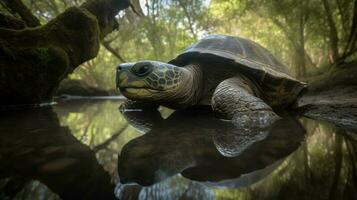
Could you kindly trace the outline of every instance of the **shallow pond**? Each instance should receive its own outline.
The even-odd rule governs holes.
[[[0,116],[0,199],[94,199],[253,199],[357,199],[357,131],[340,127],[324,122],[303,118],[297,119],[287,116],[265,129],[247,129],[237,130],[234,125],[215,119],[210,111],[205,108],[198,108],[177,112],[162,107],[159,112],[149,112],[133,111],[123,113],[119,112],[120,100],[101,100],[76,100],[60,102],[52,107],[46,107],[23,111],[2,112]]]

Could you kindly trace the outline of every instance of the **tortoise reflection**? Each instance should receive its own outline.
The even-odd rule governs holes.
[[[304,137],[305,130],[296,118],[288,117],[279,120],[269,127],[262,129],[237,129],[233,123],[221,121],[214,117],[212,111],[206,107],[197,107],[189,109],[177,111],[164,120],[158,111],[123,111],[123,115],[137,128],[147,132],[145,135],[132,140],[124,146],[118,160],[118,170],[121,183],[135,183],[146,186],[162,181],[179,173],[183,176],[192,180],[203,182],[209,185],[231,187],[241,187],[249,185],[263,178],[272,172],[287,156],[298,148]]]

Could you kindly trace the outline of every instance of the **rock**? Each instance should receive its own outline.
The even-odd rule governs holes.
[[[325,120],[350,129],[357,129],[357,61],[346,63],[317,78],[309,84],[308,88],[299,98],[294,106],[295,109],[302,115],[315,119]]]

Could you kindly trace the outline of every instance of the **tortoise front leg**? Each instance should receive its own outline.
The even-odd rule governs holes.
[[[270,125],[279,118],[275,113],[270,106],[266,104],[263,100],[257,97],[253,89],[254,85],[250,81],[245,78],[241,76],[237,76],[232,78],[225,80],[218,85],[213,95],[211,104],[214,111],[219,118],[228,120],[232,120],[237,126],[241,128],[254,127],[266,127]]]

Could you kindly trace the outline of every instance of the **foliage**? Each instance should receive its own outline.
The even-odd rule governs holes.
[[[231,0],[214,0],[211,2],[212,18],[219,19],[219,25],[216,31],[227,34],[240,35],[256,41],[266,47],[286,63],[297,76],[303,77],[312,72],[321,71],[322,67],[333,64],[346,54],[345,50],[348,45],[347,41],[353,30],[352,24],[354,1],[336,0],[338,1],[312,0],[295,1],[291,0],[286,1],[268,0],[249,1]],[[226,18],[231,18],[228,24]],[[351,53],[356,54],[356,48]],[[329,9],[325,8],[324,3],[326,4]]]
[[[241,36],[257,42],[264,46],[285,63],[296,76],[302,78],[324,72],[332,65],[347,59],[356,59],[356,23],[356,0],[305,0],[299,1],[289,0],[285,1],[271,0],[154,0],[131,0],[134,8],[118,14],[117,19],[120,25],[119,30],[114,32],[105,38],[99,54],[95,59],[82,65],[70,78],[81,79],[93,86],[105,89],[114,89],[114,73],[116,66],[122,62],[150,59],[154,60],[167,61],[178,55],[183,49],[204,36],[210,34],[224,34]],[[42,24],[53,18],[70,6],[80,5],[84,0],[66,0],[24,0],[24,2],[40,20]],[[2,7],[1,11],[7,12]]]

